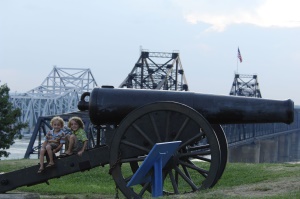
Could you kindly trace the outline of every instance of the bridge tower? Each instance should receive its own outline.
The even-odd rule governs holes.
[[[232,86],[229,94],[231,95],[240,96],[253,97],[258,98],[262,98],[261,93],[259,88],[259,84],[257,79],[257,75],[236,74],[235,74]]]
[[[146,50],[141,50],[140,56],[138,60],[131,71],[125,79],[120,85],[119,88],[149,89],[164,90],[173,90],[186,91],[188,90],[188,86],[180,59],[179,52],[175,51],[173,53],[159,52],[150,52]]]
[[[21,122],[27,122],[29,126],[29,132],[31,132],[38,120],[39,116],[52,116],[71,112],[78,111],[77,107],[81,94],[85,92],[91,91],[97,84],[90,70],[91,69],[65,68],[59,68],[55,66],[50,73],[42,83],[41,85],[24,93],[14,93],[10,94],[10,100],[15,108],[20,108],[22,112],[21,117],[19,118]]]

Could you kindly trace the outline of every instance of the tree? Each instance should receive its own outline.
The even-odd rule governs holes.
[[[27,127],[27,124],[19,122],[17,118],[21,116],[21,110],[19,109],[14,109],[12,104],[9,100],[9,87],[5,84],[0,86],[0,159],[2,156],[7,157],[9,156],[9,153],[5,150],[9,149],[12,144],[14,144],[14,140],[17,138],[21,139],[22,137],[20,130],[23,128]]]

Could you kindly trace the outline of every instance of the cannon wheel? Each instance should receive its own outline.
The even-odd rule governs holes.
[[[218,171],[218,177],[216,178],[216,182],[215,182],[211,185],[214,186],[221,177],[225,169],[227,163],[228,153],[228,144],[226,136],[224,131],[220,124],[212,124],[211,125],[215,132],[219,142],[220,147],[221,157],[220,167]]]
[[[121,122],[114,135],[110,151],[110,171],[117,186],[127,198],[141,198],[150,194],[152,185],[148,182],[127,188],[127,184],[144,160],[154,145],[156,143],[182,140],[182,142],[176,153],[170,159],[163,169],[163,186],[164,194],[177,194],[191,192],[212,187],[218,179],[220,173],[221,153],[218,139],[213,129],[207,121],[195,110],[185,105],[174,102],[158,102],[146,105],[131,112]]]

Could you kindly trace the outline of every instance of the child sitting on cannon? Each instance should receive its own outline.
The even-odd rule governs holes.
[[[82,119],[79,117],[73,117],[69,119],[68,126],[71,129],[72,133],[71,135],[66,135],[65,139],[66,145],[66,149],[65,153],[62,154],[61,157],[72,155],[75,153],[76,153],[80,156],[82,155],[86,148],[88,139],[84,130],[84,125]]]
[[[38,171],[38,173],[42,173],[44,170],[44,157],[47,151],[47,153],[49,158],[49,162],[46,167],[46,168],[51,167],[55,165],[53,158],[53,152],[54,154],[60,150],[64,143],[64,140],[65,134],[62,129],[63,129],[64,125],[64,121],[61,117],[57,116],[55,118],[54,116],[50,122],[50,124],[53,129],[46,133],[45,140],[42,145],[40,152],[40,167]]]

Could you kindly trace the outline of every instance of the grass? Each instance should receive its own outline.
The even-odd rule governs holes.
[[[287,163],[281,164],[268,164],[228,163],[222,177],[216,185],[211,189],[188,194],[177,195],[175,198],[256,198],[284,198],[288,199],[295,198],[300,198],[300,168],[300,164],[291,164]],[[62,178],[52,179],[48,181],[50,185],[45,183],[27,187],[25,186],[10,192],[24,192],[39,193],[42,198],[89,198],[114,198],[116,194],[115,184],[111,176],[108,174],[109,166],[107,165],[104,167],[99,167],[89,170],[91,171],[80,172],[61,177]],[[12,171],[37,164],[38,160],[33,160],[26,159],[22,160],[0,160],[0,173]],[[122,198],[122,194],[119,190],[118,195]]]

